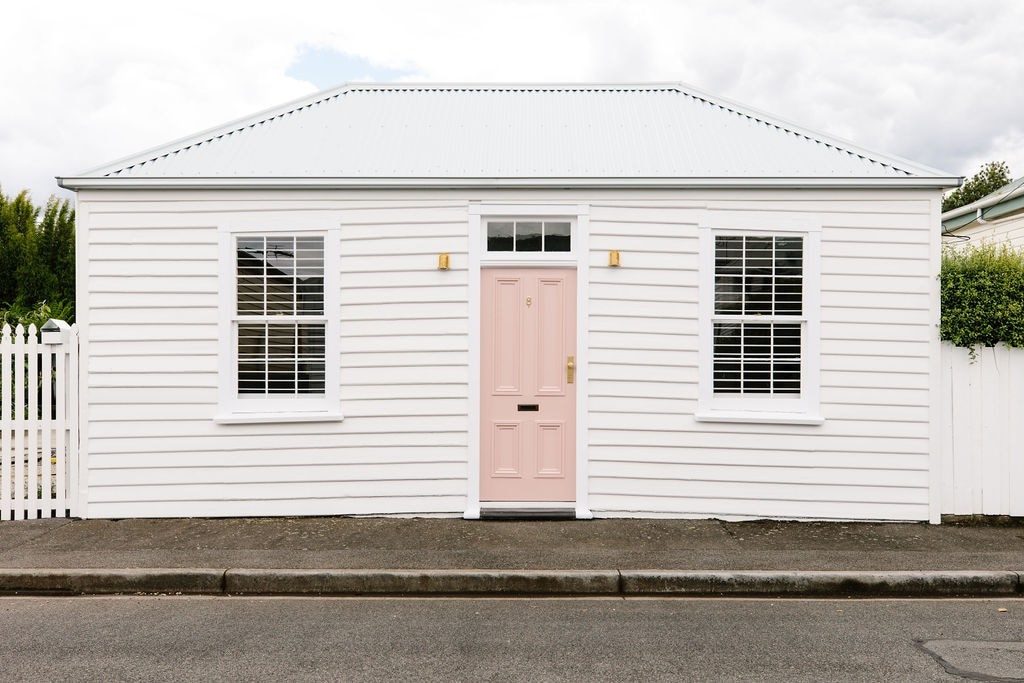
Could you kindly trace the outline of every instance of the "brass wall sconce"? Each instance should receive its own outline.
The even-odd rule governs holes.
[[[449,253],[440,253],[438,257],[438,270],[449,270]]]
[[[620,267],[620,252],[617,250],[610,250],[609,253],[608,263],[609,267]]]

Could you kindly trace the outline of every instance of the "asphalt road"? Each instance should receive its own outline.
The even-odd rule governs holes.
[[[504,599],[361,599],[198,597],[118,597],[32,598],[0,597],[0,676],[9,681],[224,680],[503,680],[842,681],[959,681],[972,671],[976,680],[1024,680],[1024,599],[964,600]]]

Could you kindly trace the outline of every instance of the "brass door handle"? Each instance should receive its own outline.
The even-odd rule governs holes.
[[[568,356],[566,369],[567,373],[567,384],[573,384],[575,379],[575,356]]]

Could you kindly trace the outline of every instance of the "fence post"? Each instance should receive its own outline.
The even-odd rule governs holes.
[[[24,411],[27,440],[25,449],[26,481],[24,488],[26,500],[26,518],[33,519],[40,517],[48,507],[49,494],[44,496],[44,491],[49,491],[49,453],[41,453],[38,437],[43,424],[40,419],[40,412],[38,402],[38,371],[39,349],[36,325],[29,324],[25,346],[26,361],[22,365],[26,370],[25,387],[27,406]]]
[[[69,368],[68,348],[72,338],[70,325],[62,320],[50,319],[41,327],[41,343],[48,348],[48,357],[52,354],[55,374],[56,386],[53,398],[56,410],[51,423],[51,413],[44,422],[45,428],[56,431],[55,450],[56,465],[54,476],[56,490],[52,492],[51,508],[57,516],[64,517],[69,509],[67,471],[69,450],[73,450],[73,442],[77,440],[77,435],[70,433],[68,418],[69,397],[68,372],[77,372],[77,368]]]
[[[12,357],[14,353],[12,331],[9,325],[5,323],[0,330],[0,520],[9,520],[12,515],[12,500],[15,490],[12,483],[14,453],[12,439],[14,427],[13,420],[12,391],[11,383],[12,375]]]

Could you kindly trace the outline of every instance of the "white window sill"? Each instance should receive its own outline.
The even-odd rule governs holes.
[[[343,415],[339,412],[276,412],[254,413],[228,413],[216,415],[212,420],[218,424],[283,423],[310,422],[339,422],[344,420]]]
[[[810,425],[819,425],[824,423],[824,418],[817,414],[756,411],[721,410],[723,411],[703,411],[696,413],[695,420],[702,422],[755,423]]]

